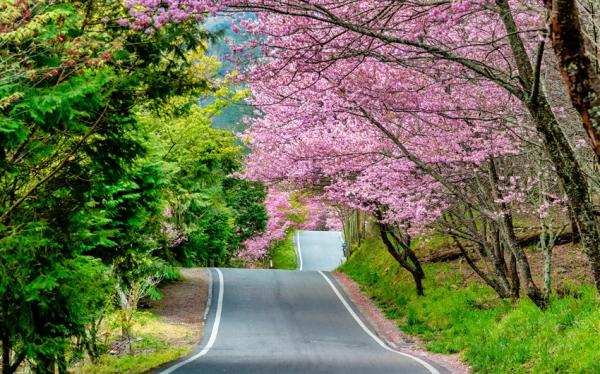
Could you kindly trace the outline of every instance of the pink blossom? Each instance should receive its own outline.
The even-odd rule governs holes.
[[[244,248],[238,253],[238,257],[250,262],[254,261],[263,257],[267,254],[271,246],[278,241],[283,240],[289,231],[293,229],[313,230],[325,228],[326,222],[326,218],[329,213],[328,207],[319,200],[313,197],[302,197],[296,198],[297,202],[292,204],[291,193],[273,187],[269,188],[265,203],[268,214],[268,220],[265,232],[257,236],[247,240],[244,244]]]

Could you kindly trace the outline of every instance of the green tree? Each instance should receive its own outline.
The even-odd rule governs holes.
[[[223,187],[225,191],[227,205],[233,210],[235,224],[234,247],[238,248],[242,245],[244,241],[251,238],[257,234],[265,231],[268,215],[264,203],[266,196],[266,189],[263,183],[234,178],[228,178],[224,180]]]
[[[85,349],[96,355],[93,328],[116,288],[129,286],[158,270],[134,271],[142,263],[159,263],[153,255],[160,242],[160,218],[168,180],[162,165],[147,157],[147,139],[136,115],[137,108],[158,106],[174,95],[195,95],[208,89],[203,77],[190,75],[190,69],[198,69],[182,53],[201,50],[207,37],[193,21],[168,26],[150,35],[119,27],[115,21],[125,14],[121,0],[8,2],[0,17],[0,223],[0,322],[3,374],[13,373],[26,360],[37,373],[66,371],[69,357],[76,359]]]
[[[205,70],[214,84],[214,89],[206,93],[204,100],[212,103],[201,108],[193,97],[175,97],[157,109],[144,111],[140,116],[147,127],[150,137],[151,158],[162,162],[167,173],[169,181],[167,190],[168,200],[163,228],[167,237],[160,257],[186,265],[225,265],[235,253],[243,240],[251,236],[253,232],[264,228],[266,216],[262,203],[265,191],[257,183],[244,182],[229,176],[241,168],[242,148],[230,132],[211,127],[211,119],[225,107],[240,100],[245,96],[245,92],[232,90],[226,80],[215,79],[218,65],[212,60],[201,66],[213,67]]]

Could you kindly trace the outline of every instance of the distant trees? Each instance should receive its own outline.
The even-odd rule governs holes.
[[[269,188],[265,196],[264,203],[266,224],[257,231],[247,237],[238,256],[249,265],[253,265],[258,261],[265,258],[269,253],[270,249],[278,242],[284,240],[290,231],[299,229],[310,230],[323,229],[327,224],[326,219],[330,209],[318,199],[296,191],[291,192],[275,188]],[[257,183],[247,181],[244,183]]]
[[[149,108],[140,116],[150,138],[150,160],[160,164],[168,181],[163,189],[164,194],[162,231],[166,237],[160,253],[162,257],[174,262],[190,265],[212,266],[226,263],[242,246],[245,240],[264,229],[267,217],[264,205],[265,193],[262,184],[242,180],[231,175],[241,167],[242,149],[230,131],[211,128],[211,119],[223,107],[244,97],[243,92],[236,92],[224,86],[209,94],[215,97],[214,102],[203,107],[197,105],[193,96],[177,97],[158,108]],[[198,61],[204,67],[211,65],[211,61]],[[190,72],[190,77],[199,77],[198,73]]]

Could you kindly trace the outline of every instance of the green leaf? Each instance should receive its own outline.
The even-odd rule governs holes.
[[[16,119],[9,118],[5,117],[0,117],[0,139],[6,148],[15,148],[23,143],[29,133],[29,129],[25,125],[23,121]]]

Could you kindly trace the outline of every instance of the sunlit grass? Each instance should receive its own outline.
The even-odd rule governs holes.
[[[97,362],[93,363],[89,362],[78,365],[73,369],[73,373],[96,373],[100,374],[117,373],[142,373],[177,359],[190,353],[196,342],[195,334],[188,325],[178,325],[166,322],[157,316],[147,312],[138,312],[135,316],[133,328],[132,354],[122,354],[118,355],[107,353],[103,354]],[[119,336],[118,319],[118,313],[110,315],[103,327],[102,333],[109,335],[108,342],[114,341]]]
[[[295,247],[294,242],[294,238],[295,232],[291,231],[287,234],[285,239],[276,243],[273,247],[270,252],[271,259],[273,263],[273,268],[278,269],[295,270],[297,266],[297,259]]]
[[[77,373],[92,373],[103,374],[126,373],[134,374],[147,372],[149,370],[155,368],[186,355],[191,352],[191,348],[175,347],[162,347],[162,349],[149,353],[133,355],[128,355],[120,357],[108,355],[104,355],[96,364],[88,364],[81,368]],[[154,349],[159,347],[151,344],[150,344]]]

